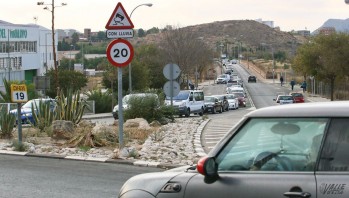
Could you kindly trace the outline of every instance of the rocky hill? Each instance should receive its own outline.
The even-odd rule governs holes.
[[[290,33],[277,30],[261,23],[257,22],[253,20],[231,20],[227,21],[217,21],[215,22],[184,27],[183,28],[196,33],[198,38],[202,38],[209,44],[213,47],[217,47],[220,43],[236,45],[240,43],[243,47],[248,48],[257,48],[264,44],[272,45],[275,51],[283,51],[290,52],[295,49],[297,45],[304,42],[304,38],[298,36],[296,37]],[[156,43],[160,41],[161,35],[156,34],[146,35],[145,39],[140,38],[135,42],[140,43],[146,42],[149,43]]]
[[[322,26],[313,32],[313,34],[317,34],[320,29],[324,27],[334,27],[337,32],[344,32],[348,33],[349,31],[349,19],[328,19]]]

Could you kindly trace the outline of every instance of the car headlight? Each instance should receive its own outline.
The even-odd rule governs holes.
[[[117,104],[115,107],[114,105],[113,112],[118,112],[119,109]]]
[[[182,102],[179,106],[181,107],[185,107],[186,106],[186,102]]]
[[[26,114],[21,114],[27,117],[31,117],[32,115],[32,113],[24,113]]]

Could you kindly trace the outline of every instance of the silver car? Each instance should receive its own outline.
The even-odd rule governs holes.
[[[249,198],[262,197],[274,198],[285,197],[315,197],[319,198],[336,197],[349,197],[349,102],[326,102],[322,103],[304,103],[297,105],[281,105],[258,109],[244,116],[210,152],[207,156],[201,159],[196,166],[179,168],[163,172],[142,174],[129,179],[120,190],[119,197],[184,197],[189,198],[198,197],[202,198],[237,197]]]

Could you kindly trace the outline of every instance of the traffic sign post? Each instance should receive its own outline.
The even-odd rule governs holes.
[[[123,148],[123,125],[122,90],[122,67],[124,67],[131,63],[134,55],[134,51],[132,45],[126,40],[121,38],[133,38],[133,30],[134,26],[128,15],[120,2],[119,2],[115,8],[107,23],[105,27],[107,30],[106,34],[107,38],[118,38],[113,41],[108,45],[107,50],[107,58],[112,65],[118,67],[118,103],[119,109],[118,113],[119,121],[119,149]]]
[[[17,114],[18,132],[18,141],[20,145],[22,142],[22,130],[21,113],[21,103],[29,101],[28,100],[27,88],[25,84],[19,84],[21,85],[15,84],[11,84],[11,100],[12,102],[17,103]]]
[[[178,95],[180,90],[180,86],[178,82],[174,81],[176,79],[179,77],[181,71],[178,65],[176,64],[171,63],[164,66],[163,73],[166,79],[170,80],[169,81],[165,83],[163,89],[166,95],[167,96],[171,98],[171,106],[173,106],[173,97]]]

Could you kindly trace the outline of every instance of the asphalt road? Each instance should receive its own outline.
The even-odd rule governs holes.
[[[135,175],[146,172],[163,171],[163,169],[107,163],[92,162],[43,158],[6,155],[0,155],[0,179],[1,183],[0,188],[0,197],[17,198],[29,198],[33,197],[38,198],[64,198],[95,198],[97,197],[102,198],[117,197],[121,187],[126,180]]]

